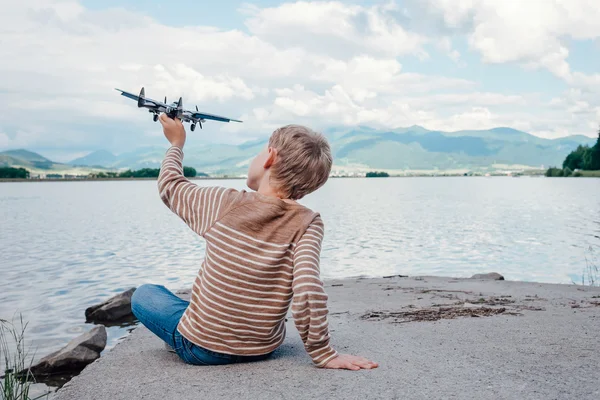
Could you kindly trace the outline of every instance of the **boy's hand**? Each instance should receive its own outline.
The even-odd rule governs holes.
[[[186,137],[186,133],[183,124],[179,118],[172,119],[164,113],[160,115],[159,120],[163,128],[164,134],[165,136],[172,146],[175,146],[183,149],[185,143]]]
[[[323,368],[334,369],[346,369],[353,370],[368,369],[377,368],[378,364],[365,358],[351,355],[344,354],[340,354],[335,358],[329,361]]]

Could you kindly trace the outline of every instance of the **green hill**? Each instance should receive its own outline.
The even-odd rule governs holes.
[[[10,150],[2,152],[0,154],[9,156],[13,157],[17,159],[25,160],[31,162],[51,162],[50,160],[40,155],[40,154],[23,149],[16,150]]]
[[[498,164],[509,165],[523,165],[537,167],[560,164],[566,155],[580,144],[591,143],[594,139],[582,136],[569,137],[553,140],[540,138],[511,128],[499,128],[483,131],[467,131],[451,132],[429,131],[421,127],[413,127],[387,131],[367,131],[360,129],[351,131],[331,142],[337,164],[359,164],[375,168],[398,169],[486,169]]]
[[[14,166],[32,169],[50,170],[56,167],[62,167],[62,164],[55,163],[37,153],[22,149],[17,150],[12,150],[0,152],[0,166],[10,167]]]
[[[69,165],[52,161],[45,157],[37,153],[23,149],[0,152],[0,167],[7,167],[24,168],[26,169],[35,175],[44,175],[48,173],[68,174],[77,175],[86,175],[93,170],[97,170],[100,168],[82,167],[76,167]]]

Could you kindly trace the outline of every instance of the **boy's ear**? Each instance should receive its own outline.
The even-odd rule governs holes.
[[[267,150],[268,154],[263,166],[264,169],[267,169],[271,167],[274,163],[277,157],[277,151],[275,148],[269,147]]]

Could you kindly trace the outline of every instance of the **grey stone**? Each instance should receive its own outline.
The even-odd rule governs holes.
[[[131,304],[131,298],[136,289],[137,288],[131,288],[131,289],[112,297],[103,303],[90,307],[85,310],[86,322],[104,322],[117,321],[132,315]]]
[[[100,354],[105,347],[107,342],[107,336],[106,329],[103,325],[99,325],[74,339],[63,348],[42,358],[39,362],[30,368],[31,372],[34,376],[39,375],[49,375],[80,370],[100,357]]]
[[[471,279],[476,279],[495,280],[504,280],[504,278],[501,274],[494,272],[490,273],[482,274],[476,274],[471,277]]]

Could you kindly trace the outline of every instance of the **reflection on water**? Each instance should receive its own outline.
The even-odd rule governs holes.
[[[323,278],[363,275],[424,274],[467,276],[477,272],[498,271],[508,279],[566,283],[581,276],[585,266],[586,248],[598,245],[600,234],[600,179],[488,178],[403,178],[399,179],[336,179],[302,202],[321,213],[327,226],[322,258]],[[29,323],[28,334],[37,350],[36,355],[43,356],[65,345],[67,341],[90,328],[85,322],[84,309],[131,287],[146,283],[160,283],[174,290],[191,285],[203,255],[204,243],[164,206],[158,196],[155,182],[82,182],[0,183],[0,211],[2,215],[0,281],[0,318],[9,319],[19,311]],[[107,327],[110,348],[128,331],[122,326]],[[244,181],[200,182],[243,189]]]

